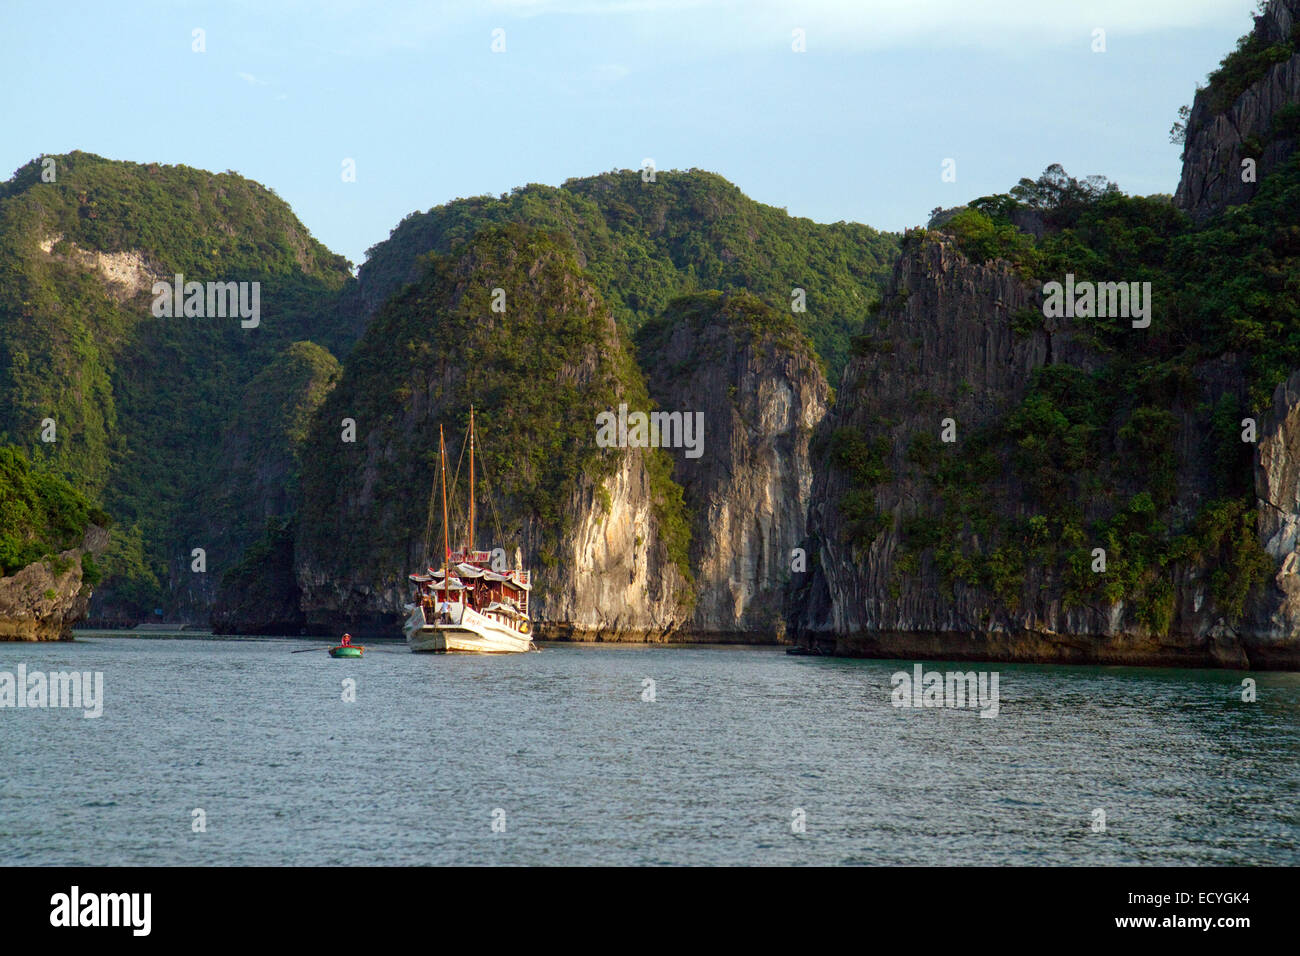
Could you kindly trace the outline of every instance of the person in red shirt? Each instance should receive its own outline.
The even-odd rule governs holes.
[[[351,639],[350,634],[346,633],[342,636],[341,642],[341,646],[351,646]]]

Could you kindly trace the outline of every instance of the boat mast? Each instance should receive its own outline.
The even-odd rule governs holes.
[[[447,501],[446,492],[446,467],[445,444],[442,425],[440,425],[440,461],[442,494],[444,541],[443,572],[444,599],[449,601],[448,561],[449,549]]]
[[[469,532],[468,559],[472,561],[473,557],[475,530],[475,475],[474,460],[475,446],[474,423],[474,406],[471,405],[470,414],[469,437],[469,509],[468,513],[469,519]]]

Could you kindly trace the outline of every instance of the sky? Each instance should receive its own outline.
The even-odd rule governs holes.
[[[0,0],[0,179],[38,155],[83,150],[116,159],[235,171],[274,189],[322,243],[357,263],[407,215],[454,199],[654,163],[657,170],[699,168],[719,173],[756,200],[820,222],[855,221],[894,231],[926,222],[930,210],[1001,191],[1059,161],[1075,177],[1102,173],[1132,194],[1173,193],[1178,181],[1180,147],[1169,142],[1168,129],[1218,62],[1249,29],[1256,0],[604,0],[227,0],[223,2],[65,2]],[[355,163],[355,181],[344,181],[344,160]]]

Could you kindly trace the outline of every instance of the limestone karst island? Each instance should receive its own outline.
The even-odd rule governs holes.
[[[450,202],[403,218],[357,269],[314,239],[277,193],[240,175],[72,152],[32,158],[0,190],[0,640],[71,640],[73,628],[209,628],[219,634],[351,636],[375,641],[474,625],[519,650],[541,641],[782,643],[799,652],[852,656],[1290,669],[1300,666],[1300,329],[1295,211],[1300,201],[1300,27],[1294,0],[1278,0],[1212,73],[1176,126],[1184,167],[1167,195],[1128,195],[1106,178],[1050,166],[896,234],[852,222],[818,223],[751,200],[719,171],[627,169]]]

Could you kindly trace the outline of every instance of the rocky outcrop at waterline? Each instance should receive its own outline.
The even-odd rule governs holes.
[[[302,448],[313,416],[341,374],[341,365],[328,351],[306,340],[290,344],[253,379],[232,422],[223,433],[218,459],[223,465],[214,483],[214,513],[222,515],[221,527],[207,535],[213,567],[224,568],[212,605],[210,622],[215,633],[300,634],[306,625],[294,570],[294,519],[298,504]],[[240,554],[240,542],[253,542]]]
[[[72,639],[72,628],[87,615],[92,588],[84,581],[83,560],[87,555],[102,552],[108,544],[108,531],[92,525],[86,533],[80,547],[69,549],[28,565],[9,576],[0,578],[0,641],[51,641]]]
[[[670,562],[657,530],[661,520],[654,511],[656,492],[646,461],[647,450],[631,448],[618,455],[617,470],[598,482],[581,481],[571,492],[564,510],[574,516],[568,525],[571,530],[560,539],[555,562],[537,569],[533,575],[539,587],[532,610],[537,624],[537,637],[546,640],[642,641],[656,642],[674,639],[689,614],[692,591],[679,566]],[[537,541],[542,528],[533,528],[526,537]]]

